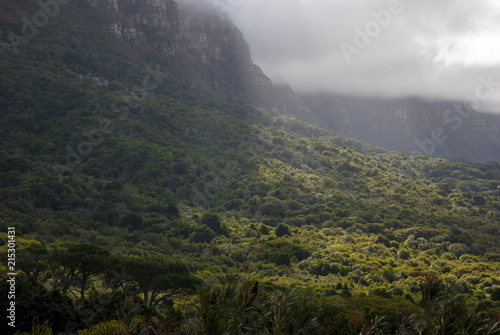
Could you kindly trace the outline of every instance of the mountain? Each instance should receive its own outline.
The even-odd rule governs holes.
[[[272,83],[251,60],[249,49],[241,33],[228,18],[209,4],[202,1],[182,1],[178,3],[173,1],[154,1],[81,0],[71,1],[70,6],[62,5],[48,6],[49,20],[39,29],[34,25],[39,13],[43,13],[47,5],[30,6],[30,2],[15,4],[8,2],[3,4],[4,13],[14,13],[4,24],[9,24],[3,27],[3,50],[11,48],[22,51],[22,46],[31,39],[30,32],[34,29],[34,37],[56,25],[77,34],[85,33],[87,38],[101,38],[104,33],[115,38],[113,44],[123,43],[129,47],[126,52],[138,52],[131,49],[151,48],[175,62],[177,71],[184,71],[182,76],[198,84],[202,83],[211,88],[239,93],[246,93],[261,85],[269,87]],[[86,11],[85,17],[76,17],[71,9],[76,6]],[[13,29],[17,22],[19,30]],[[107,45],[109,51],[113,45]]]
[[[447,101],[431,101],[420,98],[401,98],[397,99],[379,98],[369,98],[346,96],[311,95],[301,97],[302,102],[311,112],[297,117],[341,135],[354,138],[388,150],[392,150],[410,154],[422,154],[435,157],[440,157],[477,162],[500,161],[500,133],[498,129],[499,115],[491,114],[477,113],[466,104]]]
[[[96,334],[108,333],[207,334],[263,333],[348,334],[373,320],[385,335],[399,327],[439,330],[444,319],[450,332],[493,330],[500,307],[499,268],[500,164],[480,164],[390,152],[295,119],[293,115],[313,112],[289,89],[276,88],[253,63],[242,35],[222,12],[209,5],[165,0],[119,1],[8,1],[0,2],[1,53],[0,58],[0,238],[1,272],[0,289],[7,298],[15,285],[15,298],[2,299],[0,303],[16,323],[15,331]],[[2,322],[2,333],[13,333],[12,327]],[[12,271],[18,272],[12,286]]]

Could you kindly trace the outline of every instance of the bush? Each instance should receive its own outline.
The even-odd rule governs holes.
[[[455,244],[451,244],[448,248],[448,251],[452,253],[457,257],[459,257],[468,252],[469,252],[469,248],[465,245],[460,243],[453,243]]]
[[[95,325],[107,321],[114,320],[118,317],[117,312],[121,307],[128,296],[133,296],[133,301],[137,303],[137,306],[142,306],[143,302],[141,298],[135,294],[132,289],[131,291],[126,293],[118,290],[113,292],[100,293],[95,289],[93,289],[87,298],[77,306],[77,314],[81,324],[90,325]],[[145,312],[145,305],[143,310],[141,308],[141,312]]]
[[[143,220],[140,214],[134,213],[128,213],[121,219],[120,224],[122,227],[126,227],[130,229],[130,230],[134,230],[138,229],[142,226],[143,222]]]
[[[262,223],[259,227],[259,232],[264,235],[268,235],[270,232],[270,230],[268,226],[263,224]]]
[[[166,207],[165,210],[165,215],[166,213],[168,217],[172,219],[175,219],[180,217],[179,212],[179,210],[175,203],[171,202],[169,202]]]
[[[110,321],[104,322],[93,326],[90,328],[79,332],[79,335],[106,335],[110,334],[121,335],[125,335],[130,334],[130,330],[122,321],[112,320]]]
[[[290,257],[288,254],[284,253],[280,253],[272,257],[271,258],[273,263],[277,264],[275,265],[280,265],[289,266],[291,262]]]
[[[485,205],[486,203],[486,199],[482,196],[477,195],[479,196],[474,196],[473,199],[473,204],[474,206],[478,206]]]
[[[500,287],[495,287],[497,288],[494,288],[491,294],[491,300],[494,301],[500,301]]]
[[[291,234],[290,230],[288,226],[282,223],[281,223],[276,227],[275,232],[276,236],[281,237],[285,235],[287,235],[291,236]]]
[[[203,215],[200,222],[211,230],[217,235],[220,235],[229,236],[229,232],[227,227],[222,221],[220,217],[217,213],[213,212],[208,212]]]
[[[304,259],[308,258],[311,254],[311,253],[304,245],[300,244],[291,244],[287,249],[288,253],[296,257],[298,261],[304,260]]]
[[[376,287],[372,289],[371,288],[370,293],[373,295],[379,296],[384,298],[391,299],[392,297],[392,292],[388,291],[386,287]]]
[[[199,226],[195,228],[195,230],[190,236],[191,241],[195,242],[196,243],[209,243],[216,235],[211,229],[205,226]]]
[[[408,250],[404,249],[398,251],[398,258],[401,259],[406,260],[410,258],[410,252]]]

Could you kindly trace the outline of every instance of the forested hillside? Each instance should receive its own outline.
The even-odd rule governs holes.
[[[308,108],[311,113],[299,117],[303,120],[311,122],[341,135],[358,139],[389,150],[393,150],[409,154],[423,154],[433,157],[442,157],[457,160],[463,160],[486,163],[492,161],[500,162],[500,134],[498,126],[500,115],[484,113],[478,108],[474,110],[469,104],[462,101],[439,101],[421,98],[368,98],[364,97],[316,95],[302,96],[301,100]],[[433,134],[442,132],[442,136],[438,138]]]
[[[155,48],[153,33],[139,45],[117,38],[107,30],[81,28],[118,19],[125,25],[135,26],[124,13],[76,1],[66,4],[61,13],[16,51],[5,47],[0,54],[0,248],[2,260],[2,292],[8,290],[7,272],[8,227],[15,227],[17,286],[17,321],[15,331],[41,333],[116,334],[386,334],[436,334],[494,334],[499,332],[500,292],[500,163],[475,164],[389,152],[253,106],[244,86],[234,90],[230,79],[216,76],[220,86],[212,87],[210,74],[211,64],[164,53]],[[9,1],[2,3],[1,30],[20,33],[26,8]],[[14,333],[13,328],[2,323],[3,334]],[[2,308],[7,309],[9,301],[2,299]]]

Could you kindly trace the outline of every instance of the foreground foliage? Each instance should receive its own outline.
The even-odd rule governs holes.
[[[94,318],[94,323],[85,322],[86,328],[77,332],[81,335],[120,334],[195,334],[199,335],[268,334],[401,334],[424,334],[428,335],[449,334],[478,334],[491,335],[500,333],[500,316],[490,316],[485,312],[476,313],[466,308],[463,299],[452,286],[446,285],[433,275],[426,275],[420,285],[420,299],[413,307],[414,312],[408,315],[401,311],[396,312],[396,318],[384,315],[377,315],[371,318],[355,309],[354,305],[348,299],[337,305],[330,304],[322,297],[307,291],[290,288],[283,290],[272,290],[261,288],[259,282],[241,280],[234,276],[229,276],[223,286],[205,284],[199,287],[196,297],[185,312],[170,310],[165,314],[146,309],[142,301],[131,296],[125,298],[115,305],[117,314],[109,319],[100,314],[101,322]],[[36,316],[30,334],[53,334],[52,327],[48,320],[41,324]],[[77,323],[66,325],[65,332],[75,332]],[[103,300],[92,303],[102,304]]]

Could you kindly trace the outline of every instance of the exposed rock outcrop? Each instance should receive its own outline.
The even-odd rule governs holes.
[[[255,93],[263,87],[272,88],[272,83],[263,73],[259,67],[253,64],[249,48],[242,34],[226,15],[206,1],[179,0],[86,0],[89,5],[113,10],[125,15],[131,20],[126,24],[122,22],[115,22],[107,27],[110,33],[118,39],[139,46],[143,43],[147,43],[162,53],[170,57],[179,57],[198,65],[198,72],[193,76],[220,90],[233,90],[242,92],[248,97],[256,97],[261,93]]]

